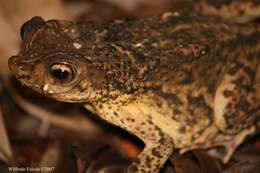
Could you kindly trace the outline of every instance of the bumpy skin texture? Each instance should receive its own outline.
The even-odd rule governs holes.
[[[198,0],[193,2],[194,4],[194,9],[201,14],[206,15],[212,15],[219,16],[224,19],[227,20],[242,23],[258,18],[260,15],[260,1],[258,0]]]
[[[260,106],[260,65],[260,31],[253,25],[227,24],[215,18],[205,18],[192,14],[166,13],[161,16],[157,16],[138,20],[117,21],[100,25],[89,22],[76,23],[68,21],[51,20],[46,22],[41,17],[35,17],[23,25],[21,32],[23,40],[23,47],[18,55],[10,58],[9,65],[14,76],[24,84],[45,95],[62,101],[83,103],[85,107],[95,113],[103,119],[124,129],[137,136],[144,141],[145,147],[136,161],[131,164],[128,170],[129,173],[157,173],[174,150],[179,148],[181,152],[196,148],[213,148],[217,146],[224,146],[227,152],[223,155],[215,150],[211,152],[220,157],[226,162],[239,144],[243,142],[246,136],[256,134],[259,128]],[[71,80],[58,80],[52,72],[52,66],[58,67],[62,65],[71,69]]]

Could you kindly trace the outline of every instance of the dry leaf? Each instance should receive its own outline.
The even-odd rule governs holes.
[[[12,157],[12,153],[10,145],[8,136],[6,132],[6,130],[4,124],[2,112],[0,109],[0,160],[4,161],[4,162],[8,163],[10,162]]]

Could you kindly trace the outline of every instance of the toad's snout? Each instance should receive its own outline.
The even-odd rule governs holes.
[[[26,64],[21,62],[19,56],[13,56],[9,58],[8,63],[9,68],[12,74],[19,79],[20,78],[27,77],[31,74],[31,70],[30,66],[26,65]]]
[[[12,74],[16,76],[16,75],[18,71],[17,70],[17,66],[18,58],[20,57],[16,56],[13,56],[9,58],[8,63],[9,68]]]

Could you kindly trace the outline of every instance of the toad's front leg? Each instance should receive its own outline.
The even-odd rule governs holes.
[[[158,173],[163,166],[166,161],[172,153],[174,145],[173,139],[168,135],[164,133],[162,129],[152,121],[154,116],[156,112],[150,107],[148,108],[144,105],[139,105],[134,103],[127,105],[123,106],[117,109],[113,109],[111,106],[104,104],[102,106],[102,110],[98,114],[101,118],[122,128],[135,135],[139,138],[144,142],[145,146],[142,152],[138,156],[136,160],[130,165],[127,171],[129,173]],[[153,111],[153,115],[149,114]]]
[[[127,171],[127,173],[158,173],[172,153],[174,148],[174,144],[172,138],[171,138],[166,134],[162,132],[160,128],[156,126],[153,122],[149,121],[144,122],[133,121],[129,121],[125,127],[125,124],[120,124],[118,125],[139,137],[145,144],[145,146],[143,150],[138,156],[136,160],[130,165]],[[124,120],[129,119],[127,118]]]
[[[173,145],[170,139],[166,138],[162,135],[161,138],[158,138],[158,141],[154,141],[155,143],[146,144],[146,145],[142,152],[138,155],[138,159],[131,164],[128,169],[128,173],[158,173],[166,161],[170,156],[172,153],[173,149]]]

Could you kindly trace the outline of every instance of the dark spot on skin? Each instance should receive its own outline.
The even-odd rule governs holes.
[[[145,162],[146,166],[151,167],[151,165],[152,157],[151,159],[148,155],[145,159]]]
[[[243,67],[243,64],[237,61],[236,64],[234,64],[230,69],[229,67],[228,74],[229,74],[233,76],[234,75],[238,72],[237,71]]]
[[[233,96],[233,92],[229,90],[225,90],[224,89],[223,94],[225,97],[229,97]]]
[[[207,87],[207,92],[212,94],[215,93],[216,85],[216,81],[212,82],[214,81],[209,81]]]
[[[141,172],[145,172],[147,171],[143,168],[141,168],[140,170]]]
[[[177,109],[173,109],[173,111],[174,115],[178,115],[182,113],[182,112]]]
[[[186,128],[184,127],[182,127],[178,129],[179,133],[184,134],[186,132]]]
[[[158,157],[162,156],[160,155],[160,151],[156,148],[153,148],[155,149],[152,149],[152,154],[157,157]]]
[[[243,68],[243,69],[248,76],[254,76],[255,74],[255,73],[251,68],[246,66],[246,67]]]
[[[204,106],[208,107],[207,103],[205,101],[204,97],[201,95],[195,97],[190,95],[190,93],[187,97],[187,99],[189,103],[189,104],[194,105],[196,106],[194,107],[206,107]]]
[[[241,100],[237,103],[239,104],[236,104],[236,109],[239,110],[239,109],[242,110],[245,114],[249,114],[252,113],[250,109],[251,105],[250,104],[247,100],[243,99],[239,99]]]
[[[160,90],[161,89],[156,89],[158,90],[155,90],[155,94],[156,93],[160,96],[161,96],[166,99],[168,100],[175,105],[179,105],[183,104],[181,100],[176,94],[170,93],[165,93]]]
[[[164,144],[166,141],[167,140],[163,137],[161,137],[159,141],[160,144]]]
[[[151,125],[153,125],[153,122],[150,120],[148,120],[148,124]]]
[[[135,127],[136,132],[137,131],[140,131],[140,128],[139,127]]]
[[[232,40],[227,42],[222,45],[225,47],[227,47],[232,51],[237,49],[237,47],[243,45],[243,47],[252,47],[258,43],[259,41],[260,36],[260,32],[258,32],[256,31],[249,35],[244,35],[240,33],[239,32],[236,36],[236,39],[232,39]]]
[[[113,114],[116,116],[118,116],[118,113],[114,111]]]
[[[189,141],[193,142],[197,139],[193,134],[191,137],[191,140]],[[180,142],[180,141],[179,140],[179,142]]]
[[[155,137],[156,137],[155,133],[153,133],[149,135],[154,138]]]
[[[95,41],[96,38],[95,37],[93,33],[89,32],[81,32],[80,35],[80,39],[81,37],[82,41],[87,42]]]
[[[241,76],[236,79],[231,82],[234,83],[238,88],[244,90],[242,91],[249,92],[250,91],[252,86],[251,85],[250,83],[246,82],[246,80],[244,76]]]
[[[145,56],[145,55],[134,48],[130,47],[129,49],[128,47],[128,50],[131,54],[132,55],[135,57],[138,62],[138,66],[141,67],[146,63],[148,63],[145,61],[149,58]]]
[[[126,31],[125,25],[124,27],[122,24],[112,23],[109,25],[105,27],[107,28],[105,28],[107,31],[106,35],[104,36],[104,40],[109,42],[113,42],[121,40],[129,40],[133,37],[131,32]]]
[[[214,6],[214,7],[219,9],[224,6],[227,5],[231,4],[233,1],[234,0],[207,0],[210,5]]]
[[[253,46],[257,44],[259,42],[260,32],[252,32],[254,33],[250,34],[250,36],[243,35],[240,33],[237,34],[237,40],[240,41],[241,44],[249,46]]]
[[[233,104],[229,102],[226,106],[227,109],[231,109],[233,106]]]
[[[160,108],[162,107],[162,103],[160,102],[156,102],[156,106]]]
[[[187,120],[186,123],[191,126],[195,126],[193,125],[197,123],[198,119],[199,120],[197,116],[206,116],[208,120],[212,121],[213,117],[213,110],[211,106],[206,103],[206,102],[203,95],[195,96],[190,95],[192,94],[188,94],[187,97],[188,104],[188,108],[187,111],[189,112],[189,116],[187,116]]]
[[[192,71],[188,70],[186,70],[182,73],[184,74],[184,79],[183,79],[178,83],[181,84],[186,84],[184,85],[189,84],[193,82],[193,78]]]
[[[131,122],[135,122],[135,119],[127,117],[126,120]]]
[[[233,97],[232,100],[232,102],[236,102],[237,100],[237,98]]]

